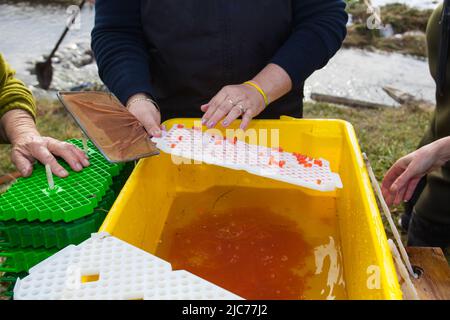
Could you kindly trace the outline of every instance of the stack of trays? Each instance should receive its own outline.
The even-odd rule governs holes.
[[[97,232],[132,169],[133,166],[108,162],[92,143],[88,141],[88,151],[90,166],[79,172],[74,172],[63,160],[58,161],[70,174],[64,180],[54,176],[55,188],[50,190],[47,183],[45,168],[42,164],[35,164],[32,176],[27,178],[19,178],[5,193],[0,196],[0,258],[0,276],[0,281],[9,284],[9,289],[13,288],[16,278],[21,278],[35,265],[61,249],[71,244],[78,244],[89,238],[92,233]],[[67,140],[82,149],[82,142],[78,140]],[[11,295],[9,290],[5,295]]]

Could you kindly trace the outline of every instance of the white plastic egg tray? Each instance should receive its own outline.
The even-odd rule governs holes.
[[[194,127],[190,129],[186,128],[182,125],[175,125],[168,131],[164,131],[161,138],[151,138],[158,148],[164,152],[176,156],[184,158],[237,170],[243,170],[253,174],[324,192],[333,191],[337,188],[342,188],[342,183],[338,174],[331,171],[329,162],[323,159],[316,159],[297,153],[285,152],[279,148],[270,148],[246,143],[235,138],[229,139],[222,136],[215,136]]]
[[[132,299],[141,300],[161,300],[172,299],[195,300],[233,300],[242,298],[186,271],[172,271],[171,264],[106,233],[99,233],[77,246],[71,245],[45,260],[31,269],[28,276],[23,279],[18,279],[14,288],[14,300],[128,300]]]

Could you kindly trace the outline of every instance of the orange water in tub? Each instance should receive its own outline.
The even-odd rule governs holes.
[[[201,203],[205,198],[195,194],[181,195],[174,203],[168,216],[156,254],[171,263],[175,270],[186,270],[201,277],[246,299],[343,299],[346,295],[343,283],[336,283],[331,289],[328,283],[330,274],[331,258],[322,261],[321,272],[317,273],[320,262],[315,259],[321,246],[328,245],[331,237],[338,246],[339,241],[331,201],[329,213],[307,213],[301,210],[301,201],[286,207],[277,205],[269,206],[257,205],[258,190],[244,188],[238,193],[253,205],[234,207],[232,191],[224,196],[230,201],[225,201],[221,198],[222,205],[216,205],[211,208],[201,208]],[[273,190],[272,194],[276,200],[278,192],[290,192],[285,190]],[[211,194],[218,190],[210,190]]]

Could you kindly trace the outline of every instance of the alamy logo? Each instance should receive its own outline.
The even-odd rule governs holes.
[[[384,28],[381,17],[381,12],[379,7],[376,7],[368,6],[367,11],[368,14],[370,14],[366,22],[368,30],[379,30],[384,29]]]
[[[375,265],[372,265],[367,268],[367,275],[368,275],[366,284],[368,289],[372,290],[376,290],[381,288],[381,284],[380,267]]]

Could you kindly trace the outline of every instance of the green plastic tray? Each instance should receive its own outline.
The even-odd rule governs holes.
[[[91,160],[91,165],[80,172],[74,172],[63,160],[58,161],[70,173],[67,178],[62,179],[55,176],[55,187],[52,191],[48,187],[44,165],[36,164],[32,176],[28,178],[19,178],[5,193],[0,196],[0,221],[7,221],[13,219],[19,221],[23,220],[32,221],[46,221],[50,220],[54,222],[61,221],[69,222],[83,217],[92,213],[112,183],[112,174],[118,174],[123,165],[111,164],[91,145],[88,152]],[[73,143],[81,143],[80,141],[69,140]]]
[[[70,244],[78,244],[89,238],[92,233],[97,232],[100,226],[104,220],[116,197],[113,191],[109,190],[97,208],[95,209],[93,214],[69,223],[61,222],[31,222],[21,221],[19,222],[12,220],[5,222],[0,222],[0,249],[6,250],[13,247],[25,248],[30,247],[37,248],[41,247],[50,248],[55,247],[60,249],[65,247]]]
[[[52,255],[59,250],[55,248],[53,249],[14,249],[7,252],[0,252],[0,257],[6,258],[0,265],[0,272],[12,272],[16,273],[23,272],[27,272],[34,266]]]
[[[123,163],[111,163],[104,157],[90,140],[88,140],[88,153],[90,165],[95,169],[100,169],[106,171],[113,177],[119,175],[121,171],[125,164]],[[81,140],[75,139],[71,139],[66,141],[71,143],[83,150],[83,144]]]
[[[6,272],[8,273],[4,273],[0,278],[0,282],[3,283],[9,283],[14,284],[17,280],[18,278],[22,279],[28,275],[28,273],[26,272],[15,273],[11,272]]]

